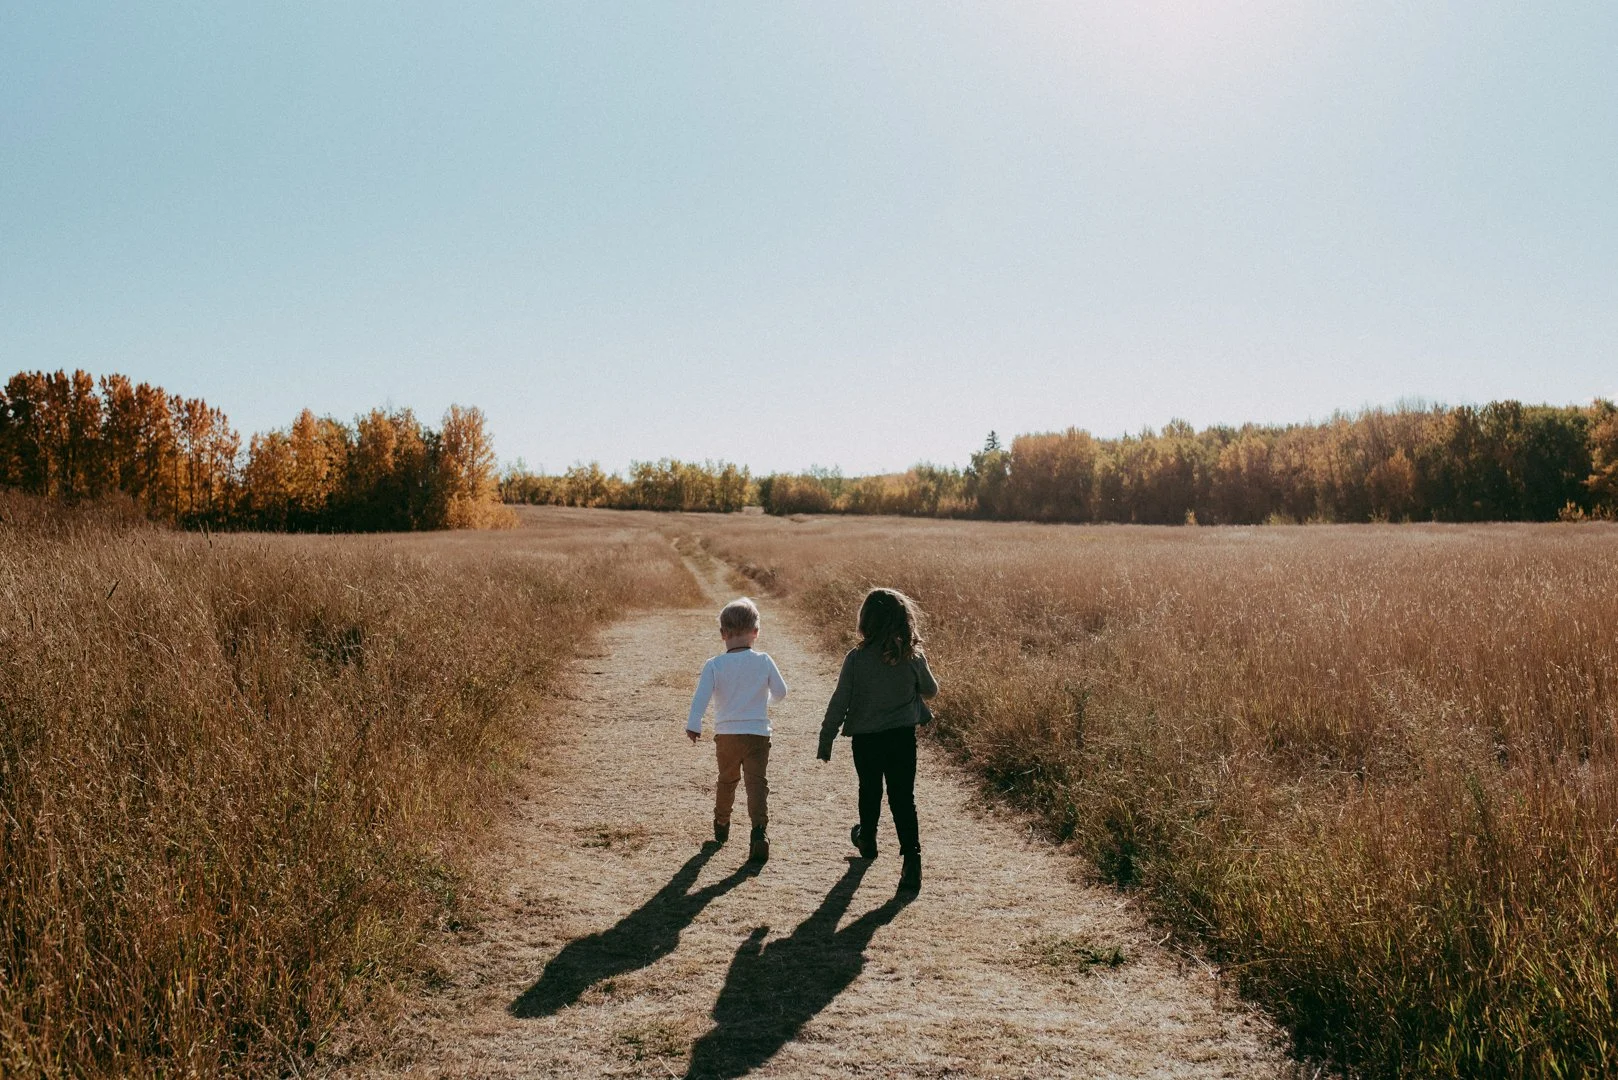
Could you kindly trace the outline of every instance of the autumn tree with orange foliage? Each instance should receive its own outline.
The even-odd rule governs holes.
[[[452,405],[445,414],[437,448],[437,465],[433,479],[432,513],[442,527],[455,528],[509,527],[515,523],[514,514],[499,502],[497,462],[482,410]]]
[[[1081,430],[1017,436],[1007,451],[993,437],[967,469],[967,487],[979,516],[1040,521],[1251,524],[1272,521],[1304,522],[1554,520],[1560,517],[1611,516],[1618,511],[1618,409],[1602,400],[1587,408],[1534,406],[1506,400],[1479,407],[1374,409],[1312,425],[1211,427],[1198,432],[1182,421],[1136,435],[1100,440]]]
[[[0,393],[0,485],[70,502],[122,493],[153,518],[185,524],[305,531],[369,531],[510,525],[511,513],[499,504],[493,447],[481,410],[451,406],[441,434],[424,427],[409,410],[374,410],[349,425],[304,409],[287,429],[252,435],[244,458],[241,440],[220,409],[114,374],[97,381],[86,372],[19,372]]]
[[[244,470],[245,518],[260,528],[338,531],[399,531],[415,529],[508,527],[516,522],[511,511],[500,505],[494,452],[481,409],[451,406],[438,433],[424,427],[409,409],[390,412],[374,409],[350,426],[304,410],[289,429],[254,436]]]
[[[756,481],[760,504],[770,513],[875,513],[1067,522],[1247,524],[1285,522],[1550,520],[1618,516],[1618,407],[1601,400],[1587,408],[1538,406],[1503,400],[1479,407],[1373,409],[1312,424],[1216,426],[1197,431],[1184,421],[1109,440],[1079,429],[1016,436],[1007,448],[993,432],[962,473],[923,464],[901,474],[848,478],[829,470],[765,476]]]
[[[1591,473],[1586,482],[1593,502],[1609,507],[1618,507],[1618,408],[1608,401],[1597,402],[1590,429],[1590,442],[1592,461]]]

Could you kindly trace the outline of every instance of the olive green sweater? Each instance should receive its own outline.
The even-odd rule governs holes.
[[[937,694],[938,687],[924,656],[919,653],[912,659],[895,665],[886,663],[874,648],[856,648],[848,653],[843,663],[836,688],[828,705],[820,732],[819,757],[828,760],[833,741],[839,729],[848,736],[866,734],[925,723],[931,717],[922,700]]]

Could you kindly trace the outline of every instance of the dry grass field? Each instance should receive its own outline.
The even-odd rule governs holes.
[[[683,517],[677,524],[811,617],[829,648],[847,643],[859,594],[876,582],[910,591],[929,614],[928,645],[946,692],[937,705],[939,735],[991,785],[1038,811],[1053,833],[1087,853],[1105,877],[1146,895],[1165,925],[1200,943],[1291,1028],[1300,1045],[1372,1075],[1525,1077],[1611,1075],[1618,1067],[1618,527],[1600,525],[1197,528],[1076,527],[899,520],[734,517]]]
[[[635,607],[693,601],[698,586],[661,536],[621,519],[552,517],[557,526],[494,534],[444,534],[373,538],[183,534],[150,527],[112,510],[60,511],[20,497],[0,496],[0,911],[0,1075],[286,1075],[328,1044],[335,1024],[377,985],[406,969],[425,926],[453,911],[466,846],[484,824],[484,804],[526,745],[519,720],[601,625]]]
[[[518,531],[357,537],[183,534],[151,527],[106,507],[67,513],[11,496],[0,502],[0,909],[0,1075],[267,1075],[366,1065],[382,1024],[432,979],[420,943],[452,937],[465,910],[497,909],[511,881],[591,880],[605,854],[556,824],[580,816],[549,793],[547,754],[614,753],[655,788],[664,714],[675,717],[721,585],[696,581],[668,537],[723,555],[819,633],[829,666],[864,588],[878,581],[911,591],[929,613],[928,646],[946,691],[937,704],[939,739],[996,791],[1019,803],[1287,1023],[1305,1053],[1330,1055],[1367,1075],[1573,1076],[1618,1070],[1618,528],[1603,525],[1190,528],[1076,527],[907,520],[526,511]],[[888,1015],[912,968],[969,999],[988,968],[931,969],[927,941],[990,940],[951,903],[959,894],[1040,925],[1088,925],[1104,902],[974,819],[939,776],[932,853],[946,882],[877,937],[875,978],[857,982],[762,1069],[816,1076],[846,1047],[837,1016]],[[1197,997],[1146,933],[1106,923],[1131,960],[1099,982],[1021,989],[1050,1031],[964,1048],[926,1041],[938,1069],[1021,1076],[1074,1053],[1105,1073],[1178,1060],[1151,1025],[1190,1016],[1208,1061],[1269,1061],[1259,1039]],[[685,998],[605,996],[583,1020],[662,1007],[682,1034],[665,1049],[698,1075],[730,1029],[710,985],[761,905],[782,915],[821,896],[843,806],[802,795],[825,784],[782,768],[783,857],[759,886],[734,890],[691,928],[684,987],[719,1023],[708,1035]],[[618,1053],[563,1014],[532,1032],[470,960],[469,981],[436,999],[440,1011],[488,996],[497,1022],[446,1014],[446,1025],[482,1024],[549,1069]],[[691,824],[643,791],[649,841],[612,885],[626,906],[688,849]],[[518,905],[508,973],[518,985],[578,935],[535,936],[530,908]],[[670,610],[621,622],[611,660],[590,660],[595,699],[553,699],[606,625],[648,607]],[[616,725],[555,741],[546,718],[634,699]],[[480,838],[517,804],[540,832],[495,859]],[[824,675],[778,621],[776,644],[812,698]],[[540,922],[568,914],[584,936],[603,916],[579,896],[551,896]],[[783,748],[813,736],[807,697],[785,713]],[[1106,994],[1141,1006],[1098,1037]],[[631,812],[591,786],[591,821]],[[692,758],[694,774],[656,797],[680,802],[710,766]],[[973,876],[1011,859],[1035,877]],[[665,1067],[656,1055],[619,1064],[630,1072]],[[374,993],[404,978],[405,996]]]
[[[779,664],[792,692],[771,711],[770,858],[764,867],[747,863],[746,818],[725,846],[711,842],[715,773],[713,740],[689,743],[682,732],[696,673],[719,646],[714,615],[739,587],[726,568],[682,542],[706,595],[698,605],[636,612],[610,626],[576,662],[567,692],[545,708],[545,753],[531,755],[490,811],[499,823],[480,851],[455,924],[429,936],[423,978],[397,1002],[391,1042],[379,1053],[343,1060],[331,1074],[344,1080],[567,1077],[823,1080],[1045,1080],[1052,1077],[1280,1080],[1316,1074],[1288,1062],[1278,1033],[1201,965],[1166,947],[1131,898],[1082,880],[1086,864],[1029,832],[1027,815],[982,798],[969,775],[923,744],[917,781],[927,873],[920,893],[900,892],[891,826],[881,829],[882,856],[867,863],[848,844],[857,782],[845,739],[827,764],[816,761],[819,722],[840,667],[803,615],[784,602],[765,601],[760,644]],[[548,527],[567,511],[539,508],[522,513],[525,526]],[[604,520],[645,521],[643,516],[598,510]]]

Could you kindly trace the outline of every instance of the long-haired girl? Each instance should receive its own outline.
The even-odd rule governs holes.
[[[896,590],[876,587],[865,596],[858,615],[859,646],[847,653],[821,728],[818,758],[828,762],[837,731],[850,736],[859,785],[859,822],[851,829],[851,841],[864,859],[877,857],[876,835],[885,786],[903,860],[899,889],[914,891],[921,887],[921,861],[914,787],[917,760],[916,727],[932,720],[926,701],[939,690],[921,648],[918,608],[907,596]]]

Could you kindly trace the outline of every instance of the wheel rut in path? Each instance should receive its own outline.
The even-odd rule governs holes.
[[[597,651],[579,661],[574,693],[544,725],[548,744],[501,815],[497,838],[480,866],[479,901],[469,925],[436,944],[441,985],[406,1003],[396,1048],[362,1072],[427,1077],[631,1076],[772,1077],[1264,1077],[1294,1072],[1272,1027],[1218,986],[1205,968],[1158,947],[1127,896],[1081,883],[1079,863],[1031,837],[1015,817],[981,805],[970,780],[924,743],[917,787],[925,865],[924,889],[913,900],[895,895],[900,860],[885,809],[879,859],[856,862],[846,836],[854,815],[855,781],[847,739],[839,739],[829,766],[815,761],[816,735],[837,670],[784,603],[765,603],[759,648],[774,655],[792,691],[775,710],[770,770],[772,859],[756,874],[746,868],[746,814],[741,790],[731,840],[721,848],[709,841],[715,770],[711,735],[690,746],[681,729],[699,667],[718,647],[715,612],[730,595],[720,565],[692,564],[712,596],[708,608],[639,614],[603,632]]]

